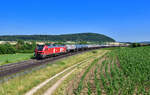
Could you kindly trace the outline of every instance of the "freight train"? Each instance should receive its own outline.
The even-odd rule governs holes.
[[[82,50],[94,49],[102,47],[105,47],[101,45],[37,45],[37,47],[35,49],[35,56],[37,59],[41,59],[45,58],[49,56],[54,56],[67,53],[71,52],[84,51]]]

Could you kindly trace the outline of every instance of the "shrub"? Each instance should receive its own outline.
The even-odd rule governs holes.
[[[16,53],[16,49],[11,45],[9,44],[2,44],[4,45],[0,45],[0,54],[12,54]]]
[[[133,43],[129,46],[132,47],[140,47],[141,46],[140,43]]]
[[[97,53],[97,51],[93,50],[92,53]]]
[[[0,54],[5,54],[7,51],[5,46],[4,45],[0,45]]]
[[[19,42],[15,45],[12,45],[8,43],[4,44],[1,44],[0,47],[0,54],[15,54],[16,52],[19,53],[33,53],[36,46],[36,44],[33,40],[32,43],[33,44],[28,43],[24,43],[24,41],[17,41]]]

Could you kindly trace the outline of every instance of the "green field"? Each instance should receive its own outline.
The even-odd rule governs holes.
[[[8,54],[0,55],[0,65],[8,64],[9,63],[13,63],[21,61],[30,59],[33,55],[33,53],[18,53],[16,54]]]
[[[59,90],[57,91],[57,93],[66,93],[70,95],[70,94],[72,90],[72,94],[79,95],[150,95],[150,47],[139,47],[135,48],[117,48],[108,53],[102,58],[94,60],[87,68],[82,70],[82,72],[80,72],[75,76],[80,76],[72,78],[71,82],[68,81],[66,87],[63,86],[62,88],[60,87],[59,89],[67,88],[69,89]],[[58,92],[58,91],[62,91],[60,92]],[[68,86],[71,85],[70,87]]]

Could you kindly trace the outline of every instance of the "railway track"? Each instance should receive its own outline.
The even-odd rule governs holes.
[[[53,63],[51,62],[62,58],[63,58],[77,54],[89,51],[91,50],[87,50],[85,51],[81,51],[69,53],[53,57],[52,57],[45,59],[41,60],[31,59],[30,60],[21,62],[8,64],[0,66],[0,78],[7,76],[12,74],[17,73],[21,71],[35,67],[43,64],[48,64],[49,62]]]
[[[96,49],[92,49],[88,50],[80,51],[76,52],[68,53],[61,55],[53,57],[48,58],[43,60],[29,59],[31,60],[16,63],[12,63],[0,66],[0,78],[7,76],[12,74],[17,73],[21,71],[35,67],[43,64],[48,64],[49,62],[53,63],[51,62],[62,58],[63,58],[77,54],[84,52],[91,51],[89,50],[94,50]],[[113,46],[111,46],[107,47],[109,46],[105,47],[100,47],[97,49],[102,48],[109,48]]]

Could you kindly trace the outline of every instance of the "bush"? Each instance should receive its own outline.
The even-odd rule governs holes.
[[[93,50],[92,53],[97,53],[97,51]]]
[[[129,46],[132,47],[140,47],[141,46],[140,43],[133,43]]]
[[[16,49],[10,44],[6,43],[8,44],[4,44],[7,50],[7,54],[12,54],[16,53]]]
[[[18,41],[17,45],[16,43],[17,53],[33,53],[36,46],[36,42],[34,41],[32,41],[32,44],[28,43],[24,43],[23,41]]]
[[[4,44],[1,44],[0,47],[0,54],[9,54],[22,53],[33,53],[36,46],[36,44],[33,40],[32,43],[33,44],[28,43],[24,43],[24,41],[17,41],[19,42],[15,45],[12,45],[8,43]]]
[[[9,44],[2,44],[4,45],[0,45],[0,54],[12,54],[16,53],[16,49],[11,45]]]

